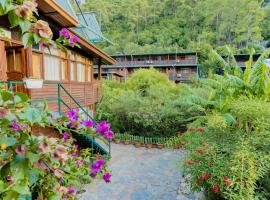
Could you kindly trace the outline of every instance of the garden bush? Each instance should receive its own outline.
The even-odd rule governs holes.
[[[190,176],[190,182],[192,189],[197,190],[204,189],[208,199],[250,200],[255,199],[270,199],[269,181],[270,165],[270,132],[269,119],[270,115],[269,88],[269,71],[262,60],[270,54],[268,49],[252,67],[248,61],[245,72],[234,75],[226,73],[224,76],[212,75],[207,79],[203,79],[198,81],[193,84],[191,90],[193,94],[192,103],[196,104],[203,111],[200,115],[193,117],[188,126],[188,131],[181,136],[173,139],[169,144],[181,144],[189,153],[183,164],[185,174]]]
[[[180,100],[189,89],[188,87],[177,85],[168,80],[167,76],[153,69],[140,69],[133,74],[125,83],[118,83],[114,81],[105,81],[103,85],[103,97],[101,102],[97,106],[96,115],[99,120],[110,120],[114,131],[122,133],[128,132],[134,135],[155,136],[172,136],[177,135],[181,127],[187,123],[186,119],[196,115],[195,113],[200,112],[199,108],[195,107],[192,111],[187,108],[193,107],[187,103],[185,104]]]

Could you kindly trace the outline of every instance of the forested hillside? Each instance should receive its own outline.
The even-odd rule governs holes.
[[[173,51],[187,49],[195,50],[210,45],[214,47],[218,47],[219,52],[223,50],[225,45],[229,45],[241,52],[248,52],[253,46],[257,51],[261,50],[261,45],[265,46],[270,38],[270,14],[269,1],[253,0],[88,0],[82,7],[83,11],[95,11],[100,22],[102,30],[106,37],[112,41],[114,45],[107,44],[103,46],[104,50],[111,54],[120,53],[154,52],[161,51]]]

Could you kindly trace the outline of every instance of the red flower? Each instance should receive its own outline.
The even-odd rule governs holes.
[[[185,160],[184,163],[184,165],[189,165],[193,164],[193,161],[189,160]]]
[[[203,180],[208,180],[211,176],[211,174],[209,173],[206,173],[202,174],[200,178]]]
[[[193,131],[193,128],[188,128],[188,131],[191,132]]]
[[[219,193],[220,191],[220,189],[217,183],[215,183],[212,188],[212,191],[215,193]]]
[[[200,127],[199,127],[195,129],[197,130],[196,131],[200,132],[204,132],[204,128]]]
[[[196,153],[200,154],[204,154],[204,151],[201,149],[196,149]]]
[[[228,187],[230,187],[232,183],[231,182],[226,175],[225,177],[224,175],[223,179],[223,183]]]
[[[202,179],[197,179],[196,182],[197,185],[200,185],[202,181]]]
[[[209,146],[209,144],[205,142],[204,145],[207,149]]]

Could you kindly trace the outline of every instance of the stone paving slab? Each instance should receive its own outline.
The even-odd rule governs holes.
[[[109,164],[109,168],[113,171],[111,184],[107,184],[102,181],[98,181],[94,184],[89,185],[85,187],[86,192],[80,195],[79,199],[82,200],[174,200],[179,199],[178,190],[182,174],[180,166],[181,161],[186,157],[184,151],[178,150],[164,149],[160,150],[155,148],[149,150],[145,148],[136,148],[131,145],[120,145],[112,144],[112,159]]]

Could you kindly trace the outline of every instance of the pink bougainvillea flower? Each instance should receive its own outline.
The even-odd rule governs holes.
[[[30,1],[24,1],[22,5],[16,7],[15,11],[16,15],[24,19],[29,19],[33,14],[33,12],[37,12],[37,4],[34,0],[32,1],[28,0]]]
[[[204,130],[204,128],[200,127],[196,128],[196,131],[201,132],[205,131]]]
[[[85,120],[81,122],[81,124],[87,127],[93,128],[92,127],[94,126],[94,122],[91,120]]]
[[[73,158],[77,156],[77,152],[72,152],[71,154],[71,158],[72,156]]]
[[[42,162],[40,161],[38,161],[33,164],[34,166],[39,168],[40,169],[44,171],[47,171],[48,169],[46,165]]]
[[[114,137],[114,133],[111,131],[109,131],[105,133],[104,136],[106,139],[112,139]]]
[[[66,147],[62,145],[58,145],[56,149],[55,149],[53,153],[53,157],[61,160],[66,161],[68,160],[68,156],[67,156],[68,154],[67,147]]]
[[[48,23],[42,20],[38,20],[34,26],[32,28],[33,32],[34,32],[41,37],[44,38],[48,39],[52,37],[53,34],[51,29],[50,28]]]
[[[78,168],[82,166],[83,162],[82,160],[77,160],[76,163],[76,165]]]
[[[103,180],[107,183],[109,183],[111,180],[110,181],[111,175],[110,173],[105,173],[103,176]]]
[[[215,193],[219,193],[220,191],[220,189],[217,183],[215,183],[212,188],[212,191]]]
[[[193,131],[193,128],[188,128],[188,131],[191,132]]]
[[[99,160],[95,161],[92,167],[92,169],[96,170],[101,171],[102,168],[105,163],[105,161],[101,159],[102,160]]]
[[[67,189],[67,193],[70,195],[75,194],[76,191],[75,188],[69,187]]]
[[[64,173],[62,171],[58,170],[54,170],[54,174],[57,178],[61,178],[62,177]]]
[[[70,136],[69,135],[67,132],[64,132],[62,135],[62,139],[65,140],[69,139]]]
[[[69,39],[70,38],[70,34],[68,30],[69,29],[63,28],[59,31],[59,35],[64,37],[65,39]]]
[[[15,152],[16,150],[17,155],[22,156],[24,156],[26,154],[26,150],[25,146],[21,145],[19,145],[17,146]]]
[[[96,128],[96,130],[99,134],[103,135],[107,132],[110,131],[110,124],[109,124],[105,121],[101,121],[101,122],[97,124],[95,128]]]
[[[20,125],[18,124],[16,120],[13,120],[12,123],[13,124],[9,127],[11,127],[13,131],[20,131],[21,129]]]
[[[76,36],[74,36],[70,41],[70,45],[73,45],[79,41],[79,38]]]
[[[51,147],[46,141],[42,141],[39,143],[39,147],[38,147],[40,152],[44,153],[48,153],[46,152],[50,151]]]

